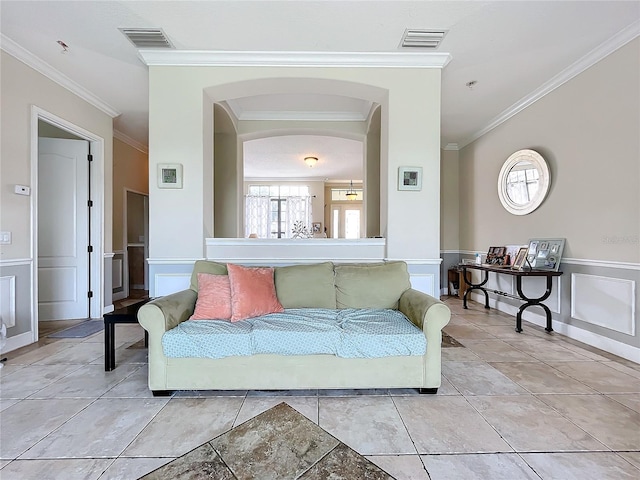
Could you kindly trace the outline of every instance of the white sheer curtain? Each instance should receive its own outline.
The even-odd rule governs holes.
[[[261,196],[247,195],[245,198],[246,209],[245,214],[245,237],[255,233],[258,238],[270,238],[270,196]]]
[[[311,223],[312,219],[311,202],[311,197],[307,196],[286,196],[287,201],[286,216],[286,234],[287,238],[293,238],[294,223],[301,222],[302,226],[306,228],[310,236],[312,232],[312,227]]]

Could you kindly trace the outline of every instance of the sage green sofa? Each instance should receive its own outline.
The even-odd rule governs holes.
[[[366,264],[334,264],[330,262],[279,267],[275,268],[274,277],[277,297],[284,308],[391,308],[399,310],[426,335],[427,349],[424,355],[391,356],[379,358],[343,358],[333,355],[287,355],[261,354],[220,358],[178,358],[165,356],[162,343],[162,334],[188,319],[193,314],[198,292],[197,273],[227,274],[226,264],[209,261],[198,261],[194,266],[190,288],[149,302],[140,309],[138,315],[139,322],[149,335],[149,388],[157,395],[167,394],[175,390],[270,390],[295,389],[419,388],[422,393],[436,393],[441,383],[441,330],[450,320],[450,309],[437,299],[411,288],[406,264],[402,262],[390,262]]]

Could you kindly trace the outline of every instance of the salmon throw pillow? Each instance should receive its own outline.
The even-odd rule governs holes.
[[[216,275],[212,274],[198,273],[198,295],[194,312],[189,320],[216,319],[230,320],[231,316],[231,300],[230,281],[228,275]]]
[[[237,265],[227,264],[231,295],[231,322],[273,313],[283,312],[284,309],[277,298],[274,280],[274,269],[263,267],[245,267]]]

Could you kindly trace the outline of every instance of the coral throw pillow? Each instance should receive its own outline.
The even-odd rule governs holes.
[[[274,276],[274,268],[254,267],[254,268],[228,264],[227,266],[229,275],[231,294],[231,321],[233,322],[245,319],[284,311],[284,309],[278,300],[275,289]]]
[[[231,308],[231,298],[230,281],[228,275],[215,275],[213,274],[197,273],[198,285],[198,295],[194,312],[190,318],[191,320],[214,319],[221,319],[230,320],[232,311]]]

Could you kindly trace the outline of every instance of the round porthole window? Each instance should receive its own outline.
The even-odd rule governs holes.
[[[511,213],[517,215],[525,215],[531,213],[542,204],[550,188],[550,174],[548,166],[545,160],[538,152],[525,148],[514,153],[505,161],[498,178],[498,192],[499,198],[504,208]]]

